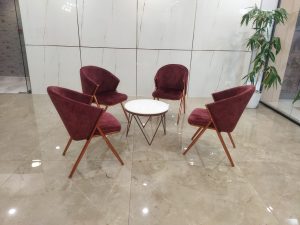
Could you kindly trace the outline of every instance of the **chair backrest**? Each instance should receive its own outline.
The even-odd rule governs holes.
[[[110,72],[102,68],[95,66],[85,66],[80,69],[80,74],[83,93],[89,94],[92,95],[97,85],[99,85],[98,90],[97,88],[97,93],[101,93],[111,91],[115,91],[120,81],[117,77]]]
[[[187,90],[188,76],[188,70],[185,66],[178,64],[169,64],[160,68],[157,72],[155,78],[155,84],[156,88],[166,89],[181,90]]]
[[[252,85],[246,85],[242,86],[211,94],[214,98],[215,102],[206,105],[206,106],[210,113],[216,128],[220,132],[232,132],[236,126],[242,114],[254,92],[256,88]]]
[[[92,97],[81,93],[64,88],[52,86],[47,87],[47,91],[54,105],[66,128],[70,136],[74,140],[81,140],[89,138],[98,120],[103,112],[103,110],[89,105],[91,98]]]

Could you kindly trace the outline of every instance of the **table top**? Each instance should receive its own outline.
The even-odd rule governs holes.
[[[168,111],[170,105],[158,100],[146,99],[138,99],[136,100],[132,100],[127,102],[124,106],[126,111],[133,114],[142,115],[159,115],[164,113]]]

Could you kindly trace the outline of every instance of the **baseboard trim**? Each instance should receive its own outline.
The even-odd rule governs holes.
[[[267,103],[261,101],[259,102],[268,108],[279,114],[287,119],[292,122],[298,125],[299,126],[300,126],[300,122],[292,118],[288,115],[277,109]]]

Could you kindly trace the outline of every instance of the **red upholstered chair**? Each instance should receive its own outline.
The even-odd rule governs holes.
[[[177,123],[178,125],[181,113],[183,106],[183,109],[185,114],[186,103],[185,98],[187,89],[188,77],[188,70],[185,66],[177,64],[169,64],[160,68],[156,74],[154,79],[155,83],[155,90],[152,94],[154,99],[161,99],[176,100],[180,100],[179,112],[177,119]]]
[[[127,100],[127,95],[120,93],[116,90],[120,80],[110,72],[102,68],[94,66],[85,66],[80,69],[80,74],[83,93],[93,96],[93,102],[97,104],[97,106],[104,105],[106,110],[109,106],[115,105],[120,103],[127,120],[128,120],[128,116],[124,109],[123,102]]]
[[[101,135],[110,149],[122,165],[124,164],[122,160],[115,149],[106,136],[106,135],[118,132],[121,130],[121,126],[118,120],[110,114],[104,111],[103,109],[92,106],[90,104],[92,100],[92,96],[91,96],[67,89],[59,87],[50,86],[46,89],[53,103],[65,126],[70,136],[69,140],[64,150],[63,155],[65,155],[72,141],[73,140],[78,141],[82,140],[86,140],[85,144],[72,169],[70,173],[69,178],[71,178],[84,154],[92,138],[96,136]]]
[[[229,89],[212,94],[214,102],[206,105],[206,109],[197,108],[193,110],[188,119],[189,124],[198,128],[192,138],[192,142],[183,153],[185,155],[201,136],[207,129],[211,129],[215,130],[220,140],[226,154],[232,166],[235,166],[221,134],[221,132],[226,132],[229,136],[231,143],[235,149],[235,144],[232,138],[231,133],[235,128],[246,106],[254,92],[256,88],[252,85],[246,85]]]

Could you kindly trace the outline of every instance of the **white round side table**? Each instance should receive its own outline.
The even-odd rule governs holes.
[[[134,118],[142,132],[148,144],[151,145],[155,137],[160,124],[162,124],[164,132],[165,135],[166,133],[166,124],[165,115],[169,108],[169,105],[163,102],[158,100],[146,99],[139,99],[135,100],[132,100],[127,102],[124,106],[125,110],[129,113],[129,120],[128,122],[126,136],[127,136],[131,125],[132,119],[133,118]],[[160,117],[159,123],[158,124],[152,137],[153,138],[148,138],[146,133],[145,133],[144,129],[151,117],[154,117],[152,116],[156,116]],[[143,124],[140,119],[140,116],[144,117],[148,117],[147,121]]]

